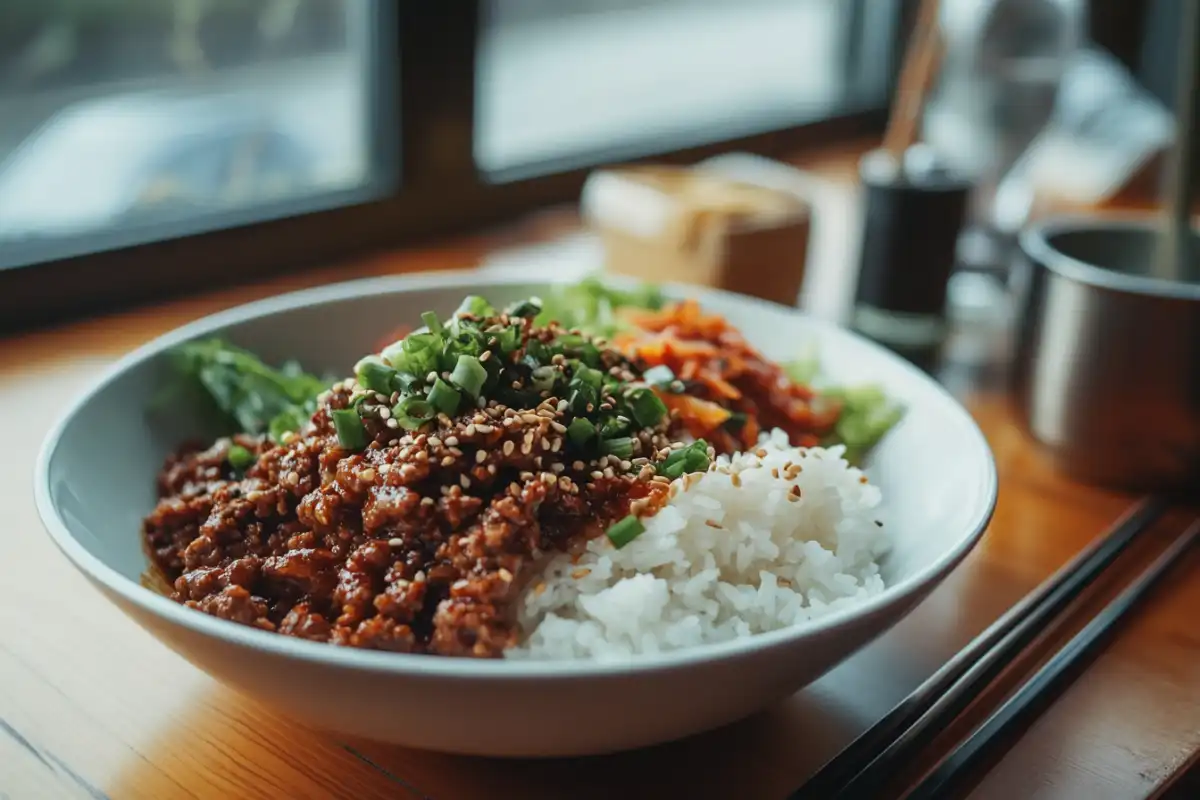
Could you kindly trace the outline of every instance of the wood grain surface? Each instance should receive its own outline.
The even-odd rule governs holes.
[[[365,275],[468,266],[501,249],[547,238],[564,229],[563,217],[547,217],[507,230],[21,336],[0,342],[0,488],[6,523],[0,560],[0,798],[434,798],[683,797],[780,798],[1025,593],[1095,537],[1130,505],[1134,498],[1073,484],[1056,475],[1015,421],[995,372],[966,370],[952,384],[982,425],[997,456],[1002,485],[996,516],[982,543],[937,592],[898,627],[815,684],[779,706],[733,726],[677,743],[610,757],[553,761],[507,761],[444,756],[340,738],[298,726],[233,693],[178,657],[102,599],[53,547],[35,512],[31,490],[33,462],[43,437],[70,399],[121,353],[203,314],[288,289]],[[1200,561],[1195,557],[1173,576],[1063,695],[978,781],[973,797],[1118,800],[1151,796],[1200,746]],[[833,182],[820,201],[811,267],[835,276],[848,271],[858,224],[852,187],[842,181],[854,163],[843,158],[816,162]],[[1163,521],[1150,543],[1119,571],[1125,579],[1186,521],[1182,511]],[[1120,587],[1115,579],[1086,600],[1075,625]],[[1071,631],[1049,633],[1034,661]]]

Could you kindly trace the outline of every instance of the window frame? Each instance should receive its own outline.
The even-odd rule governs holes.
[[[591,167],[570,167],[554,174],[503,183],[488,183],[476,167],[473,149],[476,49],[480,3],[474,0],[449,4],[380,0],[367,23],[375,29],[367,89],[373,109],[368,148],[380,179],[361,188],[286,201],[255,210],[256,221],[246,221],[245,209],[175,223],[155,224],[153,241],[138,241],[139,229],[107,231],[45,243],[7,243],[0,251],[0,333],[24,329],[204,289],[211,289],[350,258],[428,238],[462,232],[515,217],[538,208],[575,199]],[[859,54],[851,46],[846,52],[856,92],[869,91],[884,102],[869,103],[840,115],[759,134],[648,154],[630,161],[685,163],[735,148],[770,156],[840,140],[879,134],[886,118],[890,84],[863,89]],[[894,66],[915,5],[914,0],[902,0],[889,58]],[[854,43],[856,26],[873,0],[851,0],[846,33]],[[66,255],[46,259],[46,250],[64,251]]]

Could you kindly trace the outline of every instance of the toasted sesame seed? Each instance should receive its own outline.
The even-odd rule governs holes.
[[[465,489],[470,487],[471,483],[469,477],[465,474],[460,474],[459,478],[461,486]]]
[[[522,444],[521,449],[522,454],[528,455],[532,453],[532,444],[530,440],[526,439]]]
[[[590,477],[594,479],[600,479],[604,477],[603,472],[599,470],[595,470],[590,473]]]
[[[376,476],[376,471],[372,468],[366,468],[358,473],[358,479],[363,482],[373,482]]]
[[[479,357],[480,362],[485,362],[490,359],[492,354],[490,350],[486,350]]]
[[[550,442],[546,437],[542,437],[540,440],[541,449],[546,450],[550,450]]]
[[[286,481],[289,485],[294,486],[298,485],[299,481],[299,477],[298,473],[294,471],[289,471],[286,476]]]
[[[565,412],[569,405],[568,400],[560,400],[558,404],[556,409],[558,413]]]
[[[381,419],[387,420],[390,418],[391,414],[390,410],[385,406],[379,406],[378,413]]]
[[[447,449],[449,453],[456,458],[463,456],[463,451],[456,447],[451,447]]]
[[[435,449],[441,447],[442,443],[441,439],[435,436],[430,436],[427,440],[428,446]]]
[[[731,482],[734,487],[742,487],[742,482],[739,473],[735,472],[730,475]]]
[[[385,423],[386,427],[392,430],[395,430],[399,428],[399,422],[393,418],[388,418]]]
[[[475,459],[477,463],[484,463],[487,459],[487,455],[486,451],[481,449],[481,450],[476,451]]]
[[[550,472],[546,472],[541,474],[541,480],[546,484],[552,486],[557,483],[557,476]]]
[[[723,529],[723,526],[715,520],[711,519],[707,519],[705,523],[708,527],[719,529]]]
[[[468,424],[464,430],[464,434],[469,437],[474,436],[477,430],[476,426],[472,423],[473,424]]]
[[[404,540],[399,538],[392,538],[388,540],[388,544],[392,547],[402,547],[404,544]]]
[[[605,467],[602,474],[606,478],[611,479],[615,478],[615,474],[611,467]]]
[[[533,473],[529,471],[521,471],[519,474],[520,479],[527,482],[533,480]]]
[[[530,413],[524,413],[520,415],[520,419],[526,424],[535,425],[539,423],[539,418],[536,414]]]
[[[421,505],[431,506],[435,504],[434,498],[429,497],[423,497],[421,501]]]
[[[502,447],[502,451],[505,456],[509,456],[512,454],[515,447],[513,440],[506,440]]]
[[[455,436],[448,436],[443,442],[449,447],[454,447],[459,445],[459,439]]]
[[[441,465],[447,467],[452,466],[455,462],[454,456],[447,455],[441,460]]]
[[[585,466],[584,461],[577,460],[572,463],[572,468],[576,470],[576,471],[580,471],[584,470]]]
[[[551,448],[550,448],[552,452],[557,452],[561,449],[562,441],[563,440],[555,438],[551,443]]]
[[[565,465],[560,462],[557,462],[551,465],[550,469],[557,474],[561,474],[566,469]]]
[[[426,383],[435,383],[438,377],[437,373],[434,371],[430,371],[426,376]]]

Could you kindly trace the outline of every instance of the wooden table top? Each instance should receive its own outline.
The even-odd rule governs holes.
[[[31,488],[33,462],[42,438],[71,398],[117,357],[148,339],[204,314],[280,291],[340,279],[401,271],[461,267],[518,242],[546,238],[547,226],[531,222],[519,228],[398,253],[347,266],[155,306],[10,339],[0,343],[0,412],[4,434],[0,473],[7,524],[0,566],[0,798],[129,798],[482,797],[783,797],[860,730],[870,724],[1019,598],[1071,557],[1131,505],[1134,498],[1071,483],[1056,475],[1016,423],[992,372],[965,370],[952,384],[981,424],[996,454],[1001,482],[998,510],[984,540],[938,591],[898,627],[788,702],[731,727],[677,743],[610,757],[556,761],[506,761],[444,756],[342,738],[298,726],[229,691],[170,651],[104,600],[51,544],[35,512]],[[1068,690],[978,783],[974,798],[1139,798],[1148,796],[1200,747],[1200,579],[1179,569]],[[814,231],[814,268],[844,274],[857,221],[852,194],[831,188]],[[1156,531],[1159,544],[1183,525],[1178,517]]]

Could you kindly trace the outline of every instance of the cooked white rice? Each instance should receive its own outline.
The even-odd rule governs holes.
[[[646,523],[646,531],[619,550],[604,536],[592,541],[577,562],[562,554],[549,561],[543,579],[530,587],[520,606],[522,629],[530,632],[522,646],[507,652],[512,658],[621,660],[637,654],[659,652],[732,639],[795,625],[865,599],[885,589],[878,564],[889,542],[878,521],[880,492],[842,458],[844,447],[793,449],[782,431],[765,435],[757,451],[719,458],[708,473],[675,481],[673,500]]]

